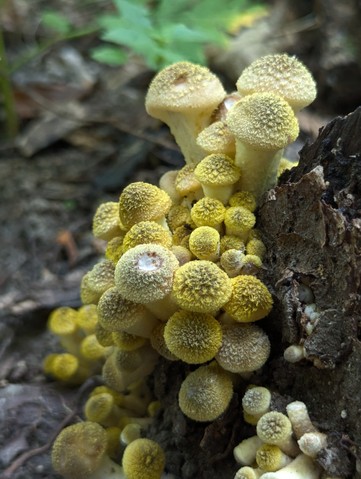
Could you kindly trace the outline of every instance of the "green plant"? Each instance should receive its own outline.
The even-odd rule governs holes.
[[[177,61],[186,60],[202,64],[206,64],[205,46],[213,44],[225,44],[227,40],[227,28],[233,18],[251,7],[255,3],[248,0],[225,0],[221,3],[217,0],[178,0],[174,2],[167,0],[150,1],[142,0],[113,0],[115,8],[114,15],[105,14],[99,18],[99,24],[103,31],[101,38],[106,43],[93,49],[92,53],[93,59],[112,65],[118,65],[126,62],[130,53],[134,53],[143,58],[146,64],[152,69],[157,70]]]

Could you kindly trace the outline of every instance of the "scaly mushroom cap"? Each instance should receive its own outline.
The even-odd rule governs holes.
[[[227,208],[225,215],[224,221],[226,228],[227,234],[236,235],[243,239],[247,239],[249,231],[252,229],[256,222],[256,218],[254,214],[249,210],[241,206],[232,206]]]
[[[178,193],[182,198],[192,193],[195,193],[201,190],[201,185],[199,181],[196,177],[194,173],[194,166],[186,165],[179,170],[175,180],[175,188]]]
[[[156,244],[160,244],[166,248],[170,248],[172,244],[172,238],[170,232],[163,227],[159,224],[153,221],[142,221],[132,226],[130,230],[126,234],[123,241],[123,253],[130,249],[140,244],[147,244],[151,243]]]
[[[272,411],[264,414],[259,420],[257,424],[257,434],[259,438],[267,444],[280,445],[289,439],[292,435],[292,426],[290,421],[288,417],[284,414],[277,411]]]
[[[219,255],[220,245],[220,235],[217,230],[211,227],[207,226],[201,226],[193,230],[189,238],[189,248],[192,253],[199,259],[204,260],[208,260],[212,261],[217,259]]]
[[[159,300],[165,297],[172,289],[173,276],[175,271],[179,265],[178,261],[173,253],[163,246],[154,244],[137,245],[123,254],[116,266],[114,278],[116,287],[122,296],[130,301],[145,304]]]
[[[231,185],[237,182],[241,173],[239,167],[236,166],[231,158],[223,154],[215,153],[205,157],[196,167],[194,172],[196,177],[202,184],[216,187],[221,186]]]
[[[165,455],[161,446],[154,441],[146,438],[138,438],[128,444],[124,452],[122,460],[123,469],[127,479],[160,479],[165,465]]]
[[[237,82],[237,88],[240,93],[244,95],[248,95],[257,92],[271,92],[279,95],[285,99],[291,106],[294,110],[299,110],[312,103],[316,96],[316,86],[311,74],[309,71],[296,57],[285,54],[274,54],[265,56],[258,59],[243,71]]]
[[[129,229],[135,224],[141,221],[160,221],[168,212],[172,203],[170,198],[167,193],[156,186],[145,182],[134,182],[125,187],[120,195],[119,204],[119,214],[122,224]]]
[[[278,446],[269,444],[263,444],[258,450],[256,454],[256,460],[257,464],[262,470],[271,472],[276,471],[280,469],[290,463],[292,459],[284,453]]]
[[[93,218],[93,226],[92,224],[93,235],[98,238],[108,241],[120,234],[123,227],[120,223],[119,212],[119,208],[118,203],[114,202],[106,202],[99,205],[97,209]]]
[[[145,337],[149,337],[152,329],[158,322],[147,309],[143,305],[126,299],[121,295],[115,286],[106,291],[101,297],[98,304],[98,310],[99,324],[106,330],[111,332],[124,331],[132,334],[136,334]]]
[[[204,313],[214,313],[224,305],[230,297],[231,293],[231,283],[226,273],[216,266],[213,262],[204,260],[195,260],[187,263],[180,267],[175,273],[173,285],[173,294],[176,301],[180,308],[190,311]]]
[[[124,331],[118,331],[116,332],[112,332],[112,336],[113,340],[115,346],[124,351],[132,351],[141,347],[146,343],[146,338],[136,335],[128,333]]]
[[[212,316],[208,314],[197,313],[182,311],[178,311],[170,317],[165,326],[164,333],[164,337],[166,344],[171,352],[177,357],[183,361],[190,364],[199,364],[213,359],[221,345],[222,339],[222,330],[218,321]]]
[[[249,275],[242,275],[231,279],[233,289],[231,298],[224,306],[225,311],[236,321],[241,322],[251,322],[259,320],[268,315],[272,308],[273,302],[272,297],[266,286],[256,277]]]
[[[292,142],[297,138],[299,131],[298,121],[292,109],[286,101],[276,94],[270,93],[255,93],[242,98],[230,111],[227,118],[228,126],[237,139],[248,147],[256,150],[277,151],[283,148]]]
[[[219,227],[224,220],[226,209],[221,201],[213,198],[205,197],[197,201],[193,206],[191,210],[191,218],[198,227],[202,226]]]
[[[263,366],[269,357],[270,351],[270,342],[265,332],[260,328],[253,324],[234,324],[230,325],[224,325],[222,329],[223,333],[222,345],[216,356],[216,360],[223,369],[235,373],[243,373],[255,371]]]
[[[230,131],[224,121],[216,121],[201,131],[196,140],[198,145],[199,146],[208,153],[221,153],[229,155],[233,155],[235,152],[235,140],[234,136]]]
[[[114,285],[114,272],[115,264],[110,260],[104,260],[94,265],[94,267],[87,273],[83,277],[81,283],[80,293],[83,304],[97,304],[102,294],[108,289]]]
[[[245,191],[238,191],[231,196],[229,200],[229,205],[233,207],[234,206],[239,206],[243,207],[247,209],[253,213],[255,210],[257,206],[257,202],[255,197],[252,193]]]
[[[148,114],[163,121],[164,115],[164,111],[179,112],[214,110],[222,101],[226,94],[217,76],[210,72],[208,68],[188,62],[178,62],[165,68],[158,73],[152,81],[148,90],[145,102],[145,106]]]
[[[220,368],[215,364],[211,363],[211,365],[203,366],[190,373],[182,383],[179,393],[179,404],[180,408],[185,415],[191,419],[202,422],[207,421],[213,421],[218,417],[227,409],[233,394],[233,389],[232,382],[227,373]]]
[[[269,410],[271,399],[271,394],[269,390],[264,387],[256,386],[248,389],[245,393],[242,399],[242,406],[244,411],[249,414],[254,415],[258,415],[263,414]]]
[[[52,463],[55,471],[67,478],[87,479],[99,466],[106,454],[107,444],[107,436],[105,430],[99,424],[88,421],[84,421],[64,428],[57,437],[52,448]]]

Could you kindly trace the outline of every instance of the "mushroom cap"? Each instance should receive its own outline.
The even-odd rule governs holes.
[[[208,110],[213,110],[222,102],[226,95],[226,93],[218,77],[207,68],[199,65],[184,61],[185,62],[178,62],[163,69],[155,76],[150,85],[145,100],[145,106],[147,111],[151,116],[163,120],[163,111],[180,112],[194,112]]]
[[[270,406],[271,398],[271,393],[267,388],[259,386],[255,386],[248,389],[245,393],[242,399],[242,406],[244,411],[249,414],[254,415],[262,414],[268,411]]]
[[[165,325],[164,334],[164,339],[169,350],[177,357],[183,361],[190,364],[199,364],[213,359],[221,345],[222,339],[222,329],[219,323],[214,317],[209,314],[196,313],[187,311],[178,311],[171,316]]]
[[[215,229],[211,227],[207,226],[201,226],[194,229],[190,235],[189,240],[189,249],[198,259],[205,260],[209,259],[214,256],[218,256],[220,247],[220,236],[219,232]]]
[[[124,233],[123,235],[112,238],[107,244],[105,252],[105,258],[112,261],[115,265],[116,264],[123,253],[123,247]]]
[[[218,417],[227,409],[233,394],[233,389],[232,382],[228,374],[212,362],[211,364],[200,367],[188,375],[183,382],[179,391],[179,406],[183,413],[188,417],[193,420],[202,422],[207,421],[213,421]]]
[[[231,196],[229,200],[229,205],[232,206],[239,206],[243,207],[247,209],[253,213],[255,210],[257,206],[257,201],[255,197],[251,192],[245,191],[238,191]]]
[[[125,332],[126,331],[115,331],[117,332],[112,332],[112,336],[113,340],[115,346],[124,351],[131,351],[143,346],[146,342],[146,338],[144,337]]]
[[[216,227],[220,225],[224,220],[226,209],[222,202],[217,199],[205,197],[197,201],[193,206],[191,210],[191,219],[198,227],[203,226],[207,226]]]
[[[166,248],[170,248],[172,244],[172,238],[170,232],[168,231],[162,226],[154,221],[141,221],[141,222],[134,224],[126,234],[123,241],[123,253],[130,249],[140,244],[147,244],[151,243],[156,244],[160,244]]]
[[[248,209],[241,206],[232,206],[227,208],[224,219],[225,226],[231,230],[233,234],[239,234],[242,236],[248,233],[253,227],[255,225],[256,219],[255,215]]]
[[[104,260],[94,265],[90,271],[83,276],[81,283],[81,298],[83,303],[86,304],[92,303],[96,304],[99,300],[102,294],[108,289],[114,285],[114,272],[115,264],[110,260]]]
[[[163,450],[159,444],[152,440],[145,438],[138,438],[129,443],[125,449],[122,460],[122,465],[127,479],[160,479],[165,465],[165,455]]]
[[[297,138],[299,131],[298,122],[290,105],[282,98],[278,95],[266,92],[267,93],[254,93],[243,98],[237,103],[233,107],[230,111],[227,118],[227,125],[236,138],[246,146],[255,150],[266,151],[277,151],[283,148]]]
[[[263,441],[268,444],[279,445],[286,441],[291,437],[292,433],[292,426],[290,421],[288,417],[284,414],[277,411],[271,411],[264,414],[259,420],[257,424],[257,434],[259,438]]]
[[[113,287],[106,291],[101,297],[98,304],[98,313],[99,323],[105,330],[113,332],[118,331],[127,331],[140,319],[146,319],[150,314],[143,305],[127,300],[121,295],[116,287]]]
[[[268,315],[272,308],[273,302],[272,297],[266,286],[257,278],[251,275],[241,275],[231,279],[232,285],[232,294],[230,299],[224,306],[225,311],[236,321],[241,322],[251,322],[259,320]]]
[[[226,273],[211,261],[203,260],[195,260],[184,264],[177,270],[174,276],[173,289],[173,296],[180,308],[190,311],[204,313],[213,313],[222,307],[228,300],[231,294],[231,283]]]
[[[223,334],[222,345],[217,354],[216,359],[219,365],[226,370],[235,373],[239,373],[252,372],[262,367],[268,359],[270,352],[270,342],[266,333],[259,327],[251,323],[252,324],[235,324],[223,326]]]
[[[279,470],[287,464],[287,458],[288,458],[278,446],[270,444],[263,444],[257,451],[256,456],[256,460],[257,464],[262,470],[271,472]],[[289,457],[288,462],[292,461]]]
[[[157,325],[153,330],[150,337],[150,342],[153,348],[162,356],[171,361],[175,361],[179,358],[173,354],[169,349],[165,341],[164,335],[164,331],[166,323],[162,322]]]
[[[107,444],[107,436],[104,428],[98,424],[90,421],[84,421],[64,428],[57,437],[52,448],[52,463],[55,471],[67,478],[87,479],[98,467],[106,454]]]
[[[131,301],[143,304],[159,300],[165,297],[172,290],[173,275],[179,264],[177,259],[171,251],[163,246],[155,244],[145,244],[136,246],[124,253],[118,262],[115,271],[115,286],[123,297]]]
[[[168,194],[156,186],[145,182],[134,182],[125,187],[122,192],[119,199],[119,214],[122,224],[128,229],[141,221],[156,221],[162,219],[168,212],[172,203]]]
[[[243,71],[237,82],[237,88],[240,93],[244,95],[249,95],[256,92],[271,92],[279,95],[285,99],[292,107],[298,110],[310,104],[316,98],[316,84],[309,70],[296,57],[285,54],[275,54],[262,57],[255,61]]]
[[[218,153],[214,153],[207,156],[200,161],[197,165],[194,172],[196,177],[202,184],[216,187],[219,186],[224,186],[231,185],[237,182],[241,173],[239,167],[237,167],[232,159],[226,155]]]
[[[66,335],[70,335],[77,331],[78,327],[78,318],[79,314],[75,309],[68,307],[59,307],[54,310],[49,316],[48,325],[49,330],[55,335],[61,336]]]
[[[100,344],[95,334],[88,334],[82,341],[80,345],[80,352],[82,356],[86,359],[91,361],[101,359],[103,359],[107,351],[105,347]]]
[[[92,230],[95,237],[108,241],[113,238],[119,235],[123,228],[120,222],[119,213],[119,206],[117,202],[106,202],[99,205],[97,209],[93,218]]]
[[[234,136],[230,131],[224,121],[216,121],[201,131],[198,136],[196,141],[198,146],[199,146],[205,151],[209,153],[220,153],[229,154],[234,153],[235,149],[235,140]]]
[[[177,228],[186,224],[190,224],[192,220],[191,219],[190,212],[189,208],[183,205],[173,205],[170,209],[167,216],[167,221],[170,229],[173,233]]]
[[[246,252],[245,251],[245,247],[244,243],[240,237],[233,235],[225,235],[221,237],[220,253],[222,254],[226,251],[230,249],[233,249],[238,250],[242,253]]]
[[[115,405],[115,403],[113,395],[107,392],[95,394],[90,396],[87,400],[84,407],[84,414],[87,420],[95,422],[101,424],[108,418],[112,411]]]
[[[199,181],[196,177],[194,171],[194,166],[190,165],[186,165],[179,170],[175,180],[175,188],[179,195],[183,197],[195,192],[201,190],[201,185]]]
[[[76,317],[76,321],[79,328],[83,330],[86,334],[90,334],[95,332],[95,328],[98,321],[97,306],[93,304],[88,305],[83,305],[78,309],[78,313]]]

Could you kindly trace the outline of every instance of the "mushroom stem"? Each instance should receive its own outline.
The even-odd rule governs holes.
[[[282,157],[283,149],[271,151],[251,149],[237,139],[236,144],[236,149],[235,164],[241,169],[242,173],[239,181],[237,184],[237,189],[243,191],[249,191],[258,199],[263,192],[273,187],[277,182],[277,174],[280,161]]]

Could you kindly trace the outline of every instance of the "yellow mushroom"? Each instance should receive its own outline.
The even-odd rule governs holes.
[[[122,416],[130,415],[128,410],[122,409],[116,405],[113,395],[107,392],[92,395],[88,398],[84,406],[84,415],[87,421],[95,422],[105,427],[117,426]]]
[[[202,148],[207,154],[216,153],[221,153],[229,156],[234,157],[235,151],[235,140],[234,136],[230,131],[224,121],[219,120],[212,123],[207,127],[201,131],[197,138],[196,142],[198,146]]]
[[[95,334],[90,334],[83,339],[80,345],[80,351],[81,355],[85,360],[90,361],[97,361],[102,359],[105,357],[109,350],[108,348],[101,345],[98,340]]]
[[[80,294],[83,304],[97,304],[102,294],[108,289],[114,285],[114,263],[110,260],[103,260],[95,265],[89,272],[85,274],[81,282],[81,287]]]
[[[237,187],[241,190],[248,191],[255,195],[257,201],[264,192],[275,185],[277,180],[277,171],[283,148],[296,139],[299,132],[298,122],[289,104],[279,96],[272,93],[254,93],[243,98],[232,108],[227,117],[228,126],[236,138],[236,151],[235,164],[240,167],[242,174]]]
[[[154,221],[141,221],[131,227],[129,231],[125,234],[123,242],[123,253],[134,247],[138,245],[151,243],[156,244],[160,244],[166,248],[170,248],[172,244],[172,238],[169,229],[164,229],[161,225]]]
[[[233,249],[238,250],[242,253],[246,252],[245,251],[245,245],[243,241],[238,236],[232,235],[225,235],[221,237],[220,247],[220,251],[221,255],[226,251],[230,249]]]
[[[175,184],[176,180],[179,170],[169,170],[162,175],[159,180],[159,188],[167,193],[171,199],[173,205],[179,204],[182,199],[182,197],[176,189]]]
[[[255,435],[241,441],[233,450],[233,454],[235,459],[238,464],[246,466],[250,466],[255,463],[256,455],[258,449],[263,443],[260,438],[256,435]]]
[[[221,201],[213,198],[205,197],[199,200],[192,206],[191,213],[191,218],[197,227],[204,226],[209,226],[214,228],[220,231],[221,224],[223,223],[226,211],[226,209]]]
[[[108,457],[107,452],[107,435],[105,429],[98,424],[90,421],[85,421],[67,427],[62,430],[55,441],[52,450],[52,463],[56,472],[60,474],[65,478],[70,479],[120,479],[124,477],[122,468]]]
[[[279,446],[280,449],[289,456],[294,457],[298,455],[300,451],[295,441],[292,436],[293,432],[292,429],[292,425],[288,417],[283,413],[276,411],[270,411],[261,416],[257,424],[257,434],[259,438],[267,444]]]
[[[232,207],[228,207],[226,211],[224,221],[226,228],[226,235],[238,236],[241,240],[245,242],[247,240],[249,233],[255,224],[256,220],[255,215],[250,211],[246,208],[239,206]]]
[[[85,305],[81,306],[78,310],[78,314],[76,316],[76,322],[80,329],[84,331],[85,334],[91,334],[95,332],[96,325],[98,321],[97,306],[93,304],[88,304],[90,305]]]
[[[251,193],[247,191],[239,191],[235,193],[229,198],[229,206],[241,206],[247,209],[253,213],[255,210],[257,206],[257,202],[255,196]]]
[[[260,328],[251,322],[250,324],[225,324],[222,329],[223,334],[222,345],[217,354],[216,359],[219,365],[224,369],[231,372],[241,374],[252,372],[262,367],[268,359],[270,352],[270,342],[265,332]]]
[[[285,99],[296,112],[312,103],[316,96],[316,86],[311,74],[304,64],[294,56],[290,56],[286,54],[272,54],[259,58],[243,71],[237,82],[237,88],[241,95],[248,95],[257,92],[271,92],[279,95]]]
[[[79,353],[80,343],[85,336],[84,331],[80,329],[78,324],[79,314],[75,309],[68,307],[58,307],[50,315],[48,321],[48,328],[51,332],[53,334],[59,338],[61,344],[68,352],[76,355]]]
[[[222,329],[219,323],[214,317],[209,314],[196,313],[187,311],[178,311],[170,317],[165,326],[164,331],[164,336],[165,342],[170,352],[183,361],[190,364],[199,364],[213,359],[220,347],[222,342]]]
[[[152,330],[158,323],[157,318],[141,304],[135,303],[126,299],[121,295],[115,286],[106,291],[101,297],[98,304],[98,314],[100,326],[106,330],[112,332],[123,331],[127,333],[147,338],[150,336]]]
[[[233,389],[232,382],[228,374],[212,362],[211,364],[200,367],[188,375],[182,384],[179,393],[179,405],[182,412],[191,419],[200,422],[213,421],[226,411],[233,394]]]
[[[124,351],[131,351],[138,348],[142,346],[146,343],[146,338],[144,337],[128,333],[124,331],[119,331],[115,332],[112,332],[112,336],[114,345],[118,348]]]
[[[273,302],[272,297],[266,286],[256,277],[249,275],[242,275],[231,279],[232,287],[232,294],[229,301],[224,306],[225,311],[236,321],[241,322],[253,322],[263,318],[268,315],[272,308]]]
[[[137,245],[123,254],[116,266],[114,279],[116,288],[123,297],[128,300],[143,304],[148,309],[161,319],[166,320],[176,309],[169,295],[172,289],[173,277],[179,265],[178,261],[174,254],[168,249],[163,246],[154,244]]]
[[[210,261],[202,260],[195,260],[184,264],[176,270],[174,277],[173,288],[172,294],[179,307],[189,311],[212,314],[218,311],[229,299],[231,295],[231,282],[226,273]]]
[[[161,323],[156,326],[153,330],[151,334],[150,341],[152,346],[159,354],[165,358],[170,361],[175,361],[179,358],[173,354],[169,349],[165,341],[164,335],[164,331],[166,323]]]
[[[259,419],[262,415],[269,411],[271,402],[271,393],[267,388],[259,386],[255,386],[249,388],[245,393],[242,399],[242,403],[243,411]]]
[[[235,183],[239,180],[241,173],[240,168],[236,166],[233,159],[224,154],[217,153],[213,153],[202,159],[197,165],[195,169],[194,174],[201,184],[206,197],[214,198],[220,200],[225,205],[227,204],[229,199],[233,192]]]
[[[201,226],[194,229],[190,235],[189,240],[189,248],[193,255],[202,260],[216,261],[219,257],[220,247],[220,236],[219,232],[215,229],[211,227],[207,226]]]
[[[165,68],[157,74],[150,84],[146,98],[145,104],[148,114],[162,121],[168,125],[185,158],[186,163],[193,164],[198,162],[203,156],[204,152],[196,143],[196,139],[199,133],[209,124],[212,113],[223,100],[226,94],[218,78],[206,68],[189,62],[179,62]]]
[[[93,235],[98,238],[108,241],[121,234],[124,229],[123,225],[121,225],[119,215],[119,207],[117,202],[106,202],[99,205],[93,218],[93,223],[92,227]]]
[[[129,230],[133,225],[142,221],[154,221],[160,224],[166,228],[168,227],[165,218],[172,204],[171,200],[167,193],[156,186],[145,182],[133,182],[124,188],[119,199],[119,214],[121,222]]]
[[[124,351],[114,348],[113,352],[107,357],[102,370],[102,375],[104,380],[107,385],[116,391],[120,392],[124,391],[128,386],[137,381],[143,379],[152,372],[158,359],[158,354],[150,345],[147,344],[133,351]]]
[[[117,263],[123,252],[123,245],[124,235],[123,235],[112,238],[107,244],[105,252],[105,258],[112,261],[115,265]]]
[[[127,479],[161,479],[162,474],[165,466],[165,455],[163,450],[157,442],[146,438],[139,438],[130,442],[125,449],[122,460],[122,465]]]
[[[256,460],[258,467],[265,471],[270,472],[276,471],[284,467],[293,460],[283,452],[278,446],[269,444],[263,444],[257,451],[256,456]]]

